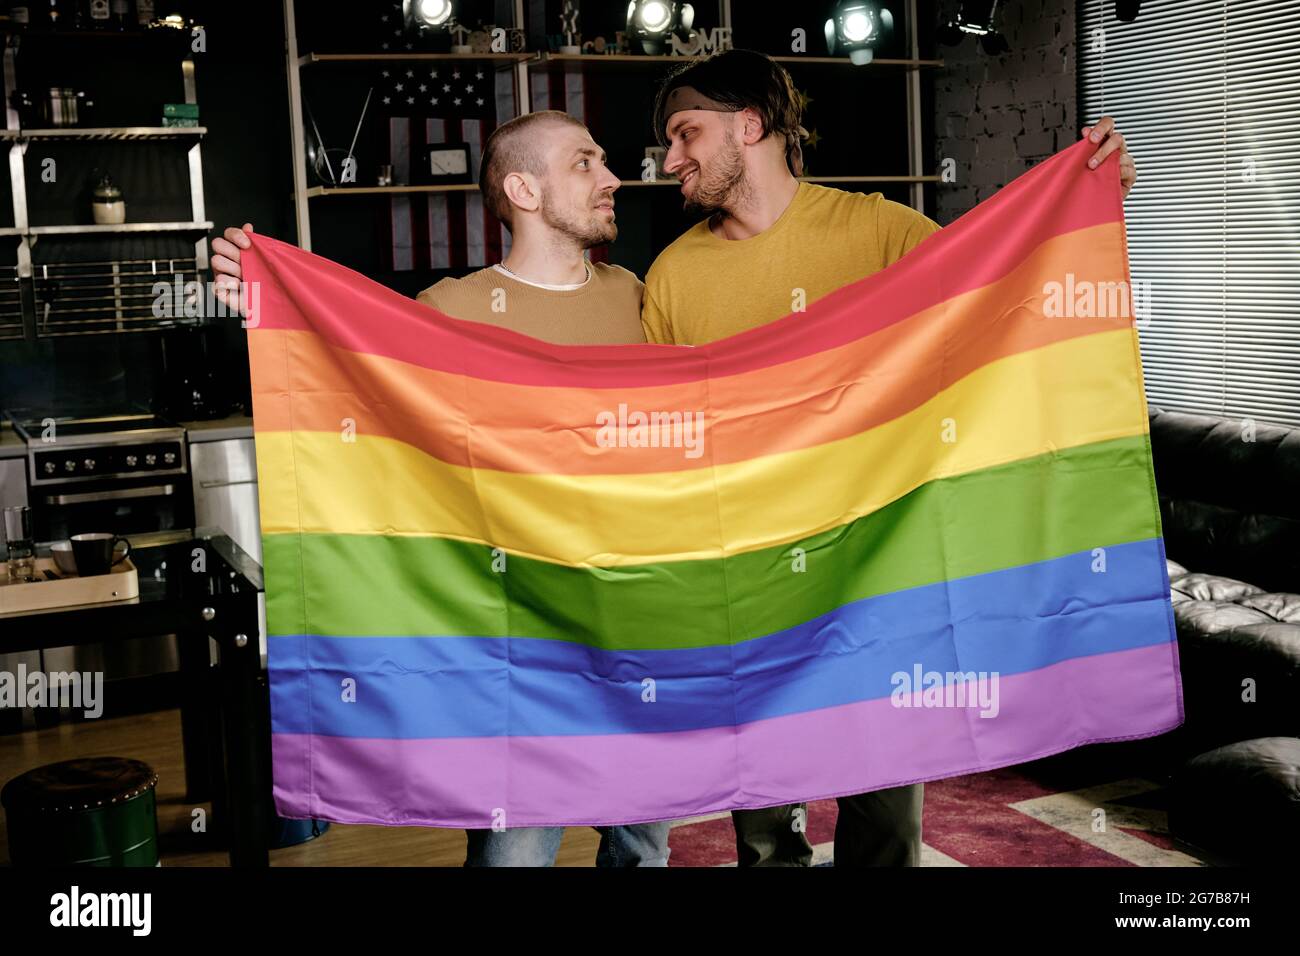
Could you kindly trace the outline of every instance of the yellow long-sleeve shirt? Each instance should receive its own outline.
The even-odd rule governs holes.
[[[743,240],[720,239],[710,231],[707,220],[697,224],[672,243],[656,259],[646,276],[642,321],[647,340],[653,343],[697,345],[721,339],[775,320],[840,288],[889,266],[941,227],[919,212],[874,193],[866,195],[800,182],[793,200],[776,222],[759,235]]]

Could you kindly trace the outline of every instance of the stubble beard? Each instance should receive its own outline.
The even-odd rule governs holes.
[[[543,220],[550,228],[571,239],[583,249],[593,248],[615,241],[618,231],[615,221],[603,222],[599,220],[593,205],[589,216],[585,219],[568,215],[560,210],[553,202],[548,194],[543,193],[541,211]]]
[[[741,205],[749,189],[744,167],[742,152],[733,134],[728,130],[724,135],[722,147],[706,167],[701,165],[697,174],[697,184],[693,194],[684,200],[684,211],[693,216],[715,216],[725,219],[729,214],[728,210]]]

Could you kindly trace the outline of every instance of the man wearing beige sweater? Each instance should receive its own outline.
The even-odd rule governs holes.
[[[419,294],[417,300],[453,318],[497,325],[552,343],[582,345],[640,343],[645,341],[641,323],[642,283],[626,268],[588,261],[585,250],[611,242],[617,235],[613,197],[621,182],[607,168],[604,155],[582,123],[560,111],[530,113],[499,126],[484,144],[479,181],[487,208],[511,230],[512,248],[504,261],[461,278],[445,278]],[[563,835],[562,826],[468,830],[468,866],[547,866],[553,863]],[[602,827],[597,866],[667,866],[669,821],[636,825]],[[250,248],[251,223],[240,229],[230,228],[212,244],[216,294],[228,306],[239,311],[240,250]],[[486,823],[492,808],[483,809]]]

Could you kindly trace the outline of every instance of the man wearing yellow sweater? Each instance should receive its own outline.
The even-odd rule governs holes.
[[[801,182],[800,107],[788,71],[762,53],[734,49],[691,64],[670,75],[659,90],[654,115],[655,134],[668,150],[664,169],[680,178],[686,210],[707,216],[661,252],[647,274],[642,320],[648,342],[699,346],[784,317],[839,288],[891,265],[941,227],[923,214],[876,194],[862,195]],[[918,865],[920,856],[923,788],[919,783],[840,798],[834,848],[835,865]],[[794,805],[733,812],[739,865],[810,865],[813,850],[805,835],[805,806]],[[1137,173],[1117,133],[1090,159],[1094,168],[1116,151],[1126,193]],[[1095,143],[1112,132],[1113,121],[1104,117],[1092,132]]]

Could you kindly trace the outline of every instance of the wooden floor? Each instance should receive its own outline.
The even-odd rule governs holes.
[[[79,757],[108,755],[135,758],[150,764],[160,776],[157,788],[159,838],[163,866],[228,866],[226,852],[205,845],[206,836],[191,831],[195,808],[211,811],[209,804],[191,804],[185,800],[179,710],[142,715],[62,724],[56,727],[0,736],[0,785],[33,767]],[[384,827],[334,824],[319,838],[300,845],[271,851],[271,866],[462,866],[467,842],[463,830],[410,827]],[[589,827],[567,829],[555,863],[560,866],[592,866],[599,841],[598,832]],[[7,826],[0,829],[0,861],[9,864]]]

